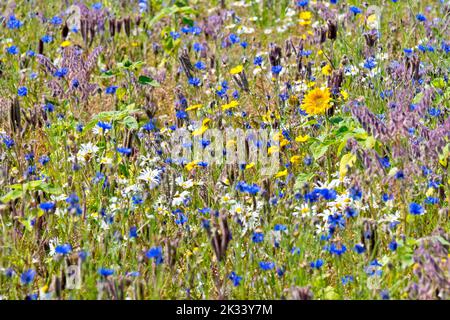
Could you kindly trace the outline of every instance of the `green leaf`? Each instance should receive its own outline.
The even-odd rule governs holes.
[[[318,160],[319,159],[326,153],[330,145],[322,144],[315,143],[310,146],[310,149],[313,155],[314,159]]]
[[[138,77],[138,82],[143,85],[150,85],[155,87],[159,87],[160,85],[157,81],[147,76],[143,75],[142,75]]]
[[[138,130],[139,126],[137,121],[134,117],[130,116],[126,116],[121,122],[122,123],[128,128],[134,130]]]
[[[301,173],[296,177],[296,181],[294,186],[294,190],[298,190],[302,188],[304,184],[310,181],[315,175],[314,173]]]
[[[22,196],[23,192],[20,190],[12,190],[5,195],[0,198],[0,201],[3,203],[7,203],[14,200],[19,198]]]

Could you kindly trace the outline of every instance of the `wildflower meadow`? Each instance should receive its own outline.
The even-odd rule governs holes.
[[[450,2],[446,0],[240,0],[77,0],[0,0],[0,300],[145,300],[168,299],[205,300],[307,300],[450,299],[450,84]]]

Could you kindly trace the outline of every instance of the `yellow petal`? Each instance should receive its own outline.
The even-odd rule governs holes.
[[[303,136],[299,136],[295,138],[295,141],[298,142],[305,142],[309,140],[309,135],[305,135]]]
[[[286,168],[284,171],[281,171],[276,174],[275,175],[276,178],[278,178],[282,177],[287,176],[288,172]]]
[[[71,42],[67,40],[65,41],[63,41],[60,46],[63,47],[67,47],[71,45]]]
[[[195,104],[197,105],[193,105],[187,108],[186,107],[186,111],[196,110],[202,107],[202,104]]]
[[[251,163],[246,165],[245,169],[250,169],[254,167],[255,165],[254,161],[253,163],[252,161]]]
[[[243,70],[243,66],[241,65],[239,65],[235,67],[230,70],[230,74],[233,75],[235,75],[241,73]]]

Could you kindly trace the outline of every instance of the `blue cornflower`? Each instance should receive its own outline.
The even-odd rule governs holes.
[[[42,166],[43,165],[47,164],[50,160],[50,159],[47,155],[43,155],[39,158],[39,162]]]
[[[280,224],[276,224],[274,227],[274,231],[283,231],[287,230],[287,227],[284,225]]]
[[[261,66],[263,62],[263,57],[260,56],[256,56],[254,59],[253,64],[257,66]]]
[[[47,43],[51,43],[53,41],[53,37],[50,35],[45,35],[41,38],[42,42]]]
[[[27,56],[30,57],[34,57],[35,56],[35,52],[32,50],[28,50],[26,53]]]
[[[206,68],[206,66],[204,62],[200,61],[199,61],[197,62],[196,62],[194,66],[199,70],[205,70]]]
[[[229,37],[229,39],[232,44],[239,43],[240,41],[239,35],[238,37],[236,34],[230,34]]]
[[[234,271],[233,272],[232,271],[228,277],[233,283],[233,284],[235,287],[239,286],[240,283],[242,279],[242,277],[237,275]]]
[[[189,85],[191,85],[195,87],[199,87],[201,85],[201,81],[200,79],[196,77],[193,77],[188,80]]]
[[[54,105],[51,103],[50,102],[46,103],[43,107],[44,111],[47,112],[53,112],[54,110]]]
[[[193,49],[195,52],[199,52],[203,50],[204,49],[202,45],[199,43],[194,43],[193,45]]]
[[[69,254],[72,250],[72,246],[69,244],[62,244],[64,245],[59,245],[55,248],[55,252],[58,254],[65,255]]]
[[[23,87],[19,87],[17,92],[19,96],[24,97],[22,96],[27,96],[28,92],[28,89],[26,87],[22,86]]]
[[[108,87],[107,87],[105,92],[107,93],[105,94],[115,94],[117,90],[118,86],[113,85]]]
[[[359,8],[355,6],[350,6],[350,8],[349,8],[352,13],[356,15],[362,13],[362,10]]]
[[[416,15],[416,19],[421,22],[423,22],[427,20],[426,16],[421,13],[420,13]]]
[[[137,227],[135,226],[131,226],[133,227],[130,227],[129,233],[129,237],[132,238],[137,238],[138,236],[137,231]]]
[[[409,213],[413,215],[420,215],[424,213],[424,209],[420,204],[413,202],[409,204]]]
[[[113,127],[112,126],[110,123],[99,121],[97,124],[97,126],[104,130],[104,131],[109,130]]]
[[[71,84],[73,88],[76,88],[74,89],[78,88],[79,84],[79,83],[78,79],[73,79]]]
[[[245,49],[246,47],[247,49],[248,43],[244,41],[240,43],[241,47]]]
[[[58,78],[63,78],[66,74],[67,76],[68,70],[68,68],[64,67],[62,68],[61,68],[55,71],[56,72],[52,75]]]
[[[394,240],[392,240],[389,244],[389,248],[391,251],[395,251],[397,249],[398,245],[398,243]]]
[[[309,1],[307,0],[299,0],[301,1],[297,1],[296,4],[298,7],[306,7],[308,5]]]
[[[350,197],[354,200],[361,200],[362,196],[362,191],[356,186],[354,186],[350,188],[349,193]]]
[[[128,156],[129,155],[132,153],[132,149],[130,148],[123,147],[119,147],[115,150],[120,153]]]
[[[431,205],[437,204],[439,203],[439,199],[435,197],[430,197],[432,196],[428,197],[425,199],[425,203]]]
[[[254,232],[252,237],[252,241],[255,243],[260,243],[264,241],[264,234],[261,232]]]
[[[7,25],[8,28],[12,30],[14,29],[18,29],[24,24],[13,15],[11,15],[8,20]]]
[[[35,270],[31,269],[27,269],[29,270],[24,271],[21,275],[20,279],[22,284],[27,285],[33,282],[34,279],[36,274]]]
[[[139,205],[143,203],[143,200],[141,196],[137,195],[133,195],[132,198],[132,203],[135,205]]]
[[[301,249],[297,247],[293,247],[290,252],[291,252],[292,255],[299,255],[301,253]]]
[[[12,45],[8,47],[7,47],[6,51],[8,54],[15,55],[19,53],[19,51],[17,47],[18,46]]]
[[[92,6],[93,9],[96,10],[100,10],[102,7],[102,3],[100,2],[96,2],[98,3],[94,3]],[[141,2],[143,1],[139,1],[139,4],[143,3]]]
[[[50,21],[51,24],[55,25],[59,25],[61,24],[63,20],[58,16],[54,16]]]
[[[112,269],[104,268],[100,268],[98,271],[98,272],[101,276],[106,277],[113,275],[116,272]]]
[[[441,114],[441,110],[437,108],[430,108],[428,111],[429,115],[433,117],[437,117]]]
[[[278,75],[282,70],[282,66],[280,65],[274,65],[276,66],[272,66],[271,70],[273,74]]]
[[[180,38],[180,33],[179,33],[175,31],[171,31],[170,33],[170,37],[171,36],[173,40],[175,40],[179,38]]]
[[[332,243],[328,249],[331,254],[336,254],[334,255],[340,256],[346,252],[347,250],[346,246],[343,244],[342,244],[339,246],[338,246],[334,243]]]
[[[269,270],[273,269],[275,266],[276,265],[272,262],[268,262],[262,261],[259,263],[259,266],[261,269],[266,271]]]
[[[324,262],[322,259],[319,259],[310,263],[310,267],[314,269],[319,269],[323,266]]]
[[[50,211],[51,210],[55,207],[55,204],[51,202],[44,202],[39,205],[39,207],[40,209],[46,212]]]
[[[365,252],[366,250],[366,248],[361,244],[356,244],[354,247],[354,251],[358,253],[359,254],[361,254]]]
[[[377,64],[377,63],[374,57],[369,57],[364,63],[364,65],[363,63],[364,68],[371,70],[375,68]]]
[[[179,119],[187,119],[188,115],[186,111],[182,110],[180,110],[176,112],[176,117]]]
[[[157,264],[161,264],[163,261],[163,256],[162,247],[160,246],[156,247],[153,247],[147,251],[146,256],[149,259],[155,259],[155,263]]]
[[[146,131],[152,131],[156,129],[156,125],[155,125],[154,121],[150,121],[146,123],[142,128]]]

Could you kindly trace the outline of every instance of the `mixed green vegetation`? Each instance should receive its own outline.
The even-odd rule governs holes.
[[[279,0],[213,1],[195,0],[75,1],[21,0],[0,3],[0,272],[0,299],[450,299],[449,213],[450,193],[449,159],[450,151],[450,2],[443,0],[407,1]],[[248,133],[223,139],[223,156],[228,155],[242,142],[248,161],[214,163],[189,152],[200,148],[205,156],[217,142],[208,135],[229,128],[270,132],[270,142]],[[264,173],[263,166],[252,154],[271,156],[280,166],[270,174]],[[181,129],[188,133],[189,141],[181,145],[190,157],[178,157],[175,138]]]

